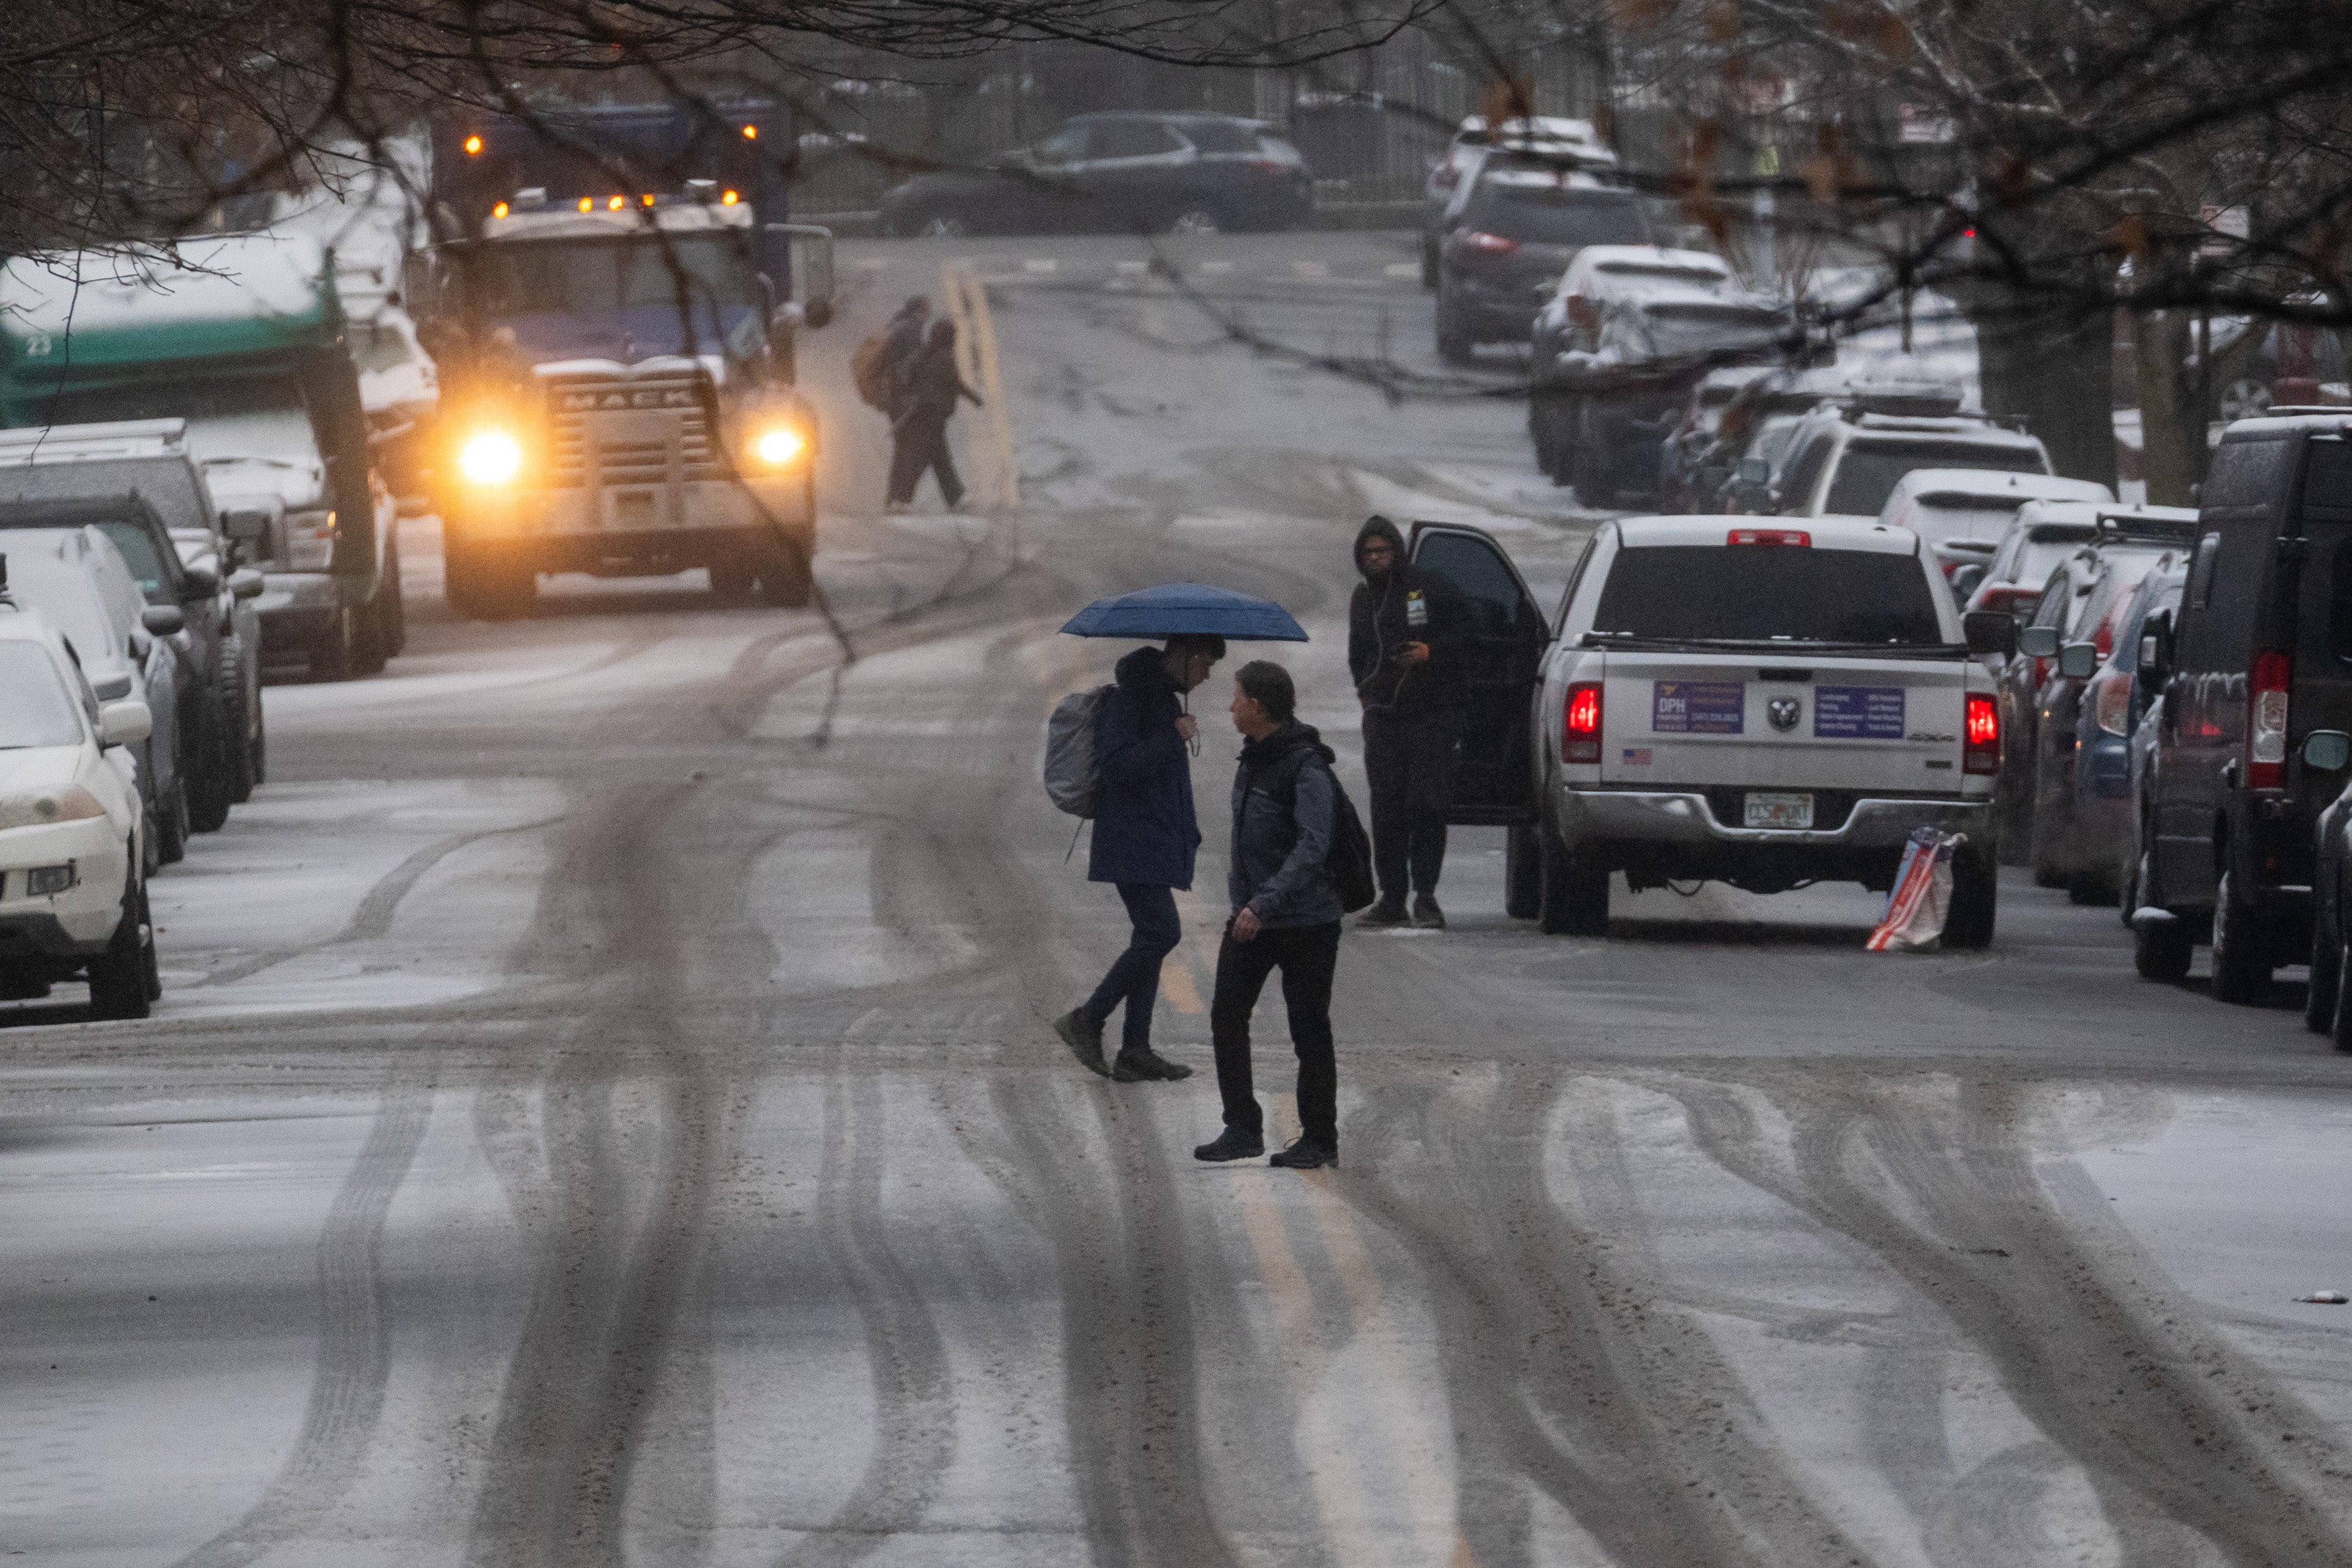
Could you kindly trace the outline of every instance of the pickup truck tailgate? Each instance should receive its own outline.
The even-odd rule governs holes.
[[[1783,660],[1765,654],[1610,650],[1603,664],[1601,777],[1604,783],[1638,787],[1726,786],[1753,789],[1811,789],[1895,795],[1956,793],[1963,777],[1967,664],[1959,658],[1910,659],[1797,653]]]

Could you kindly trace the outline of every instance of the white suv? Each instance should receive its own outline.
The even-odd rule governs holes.
[[[1772,492],[1770,510],[1784,516],[1806,517],[1840,517],[1874,522],[1905,474],[1923,468],[1965,469],[2047,475],[2053,472],[2045,447],[2034,435],[1994,423],[1982,416],[1916,417],[1865,413],[1850,406],[1826,403],[1807,415]]]
[[[60,634],[37,612],[15,607],[0,577],[0,998],[26,999],[46,996],[52,982],[79,976],[89,982],[93,1011],[102,1019],[143,1019],[160,991],[145,885],[143,815],[129,747],[149,735],[152,720],[146,705],[131,698],[100,704]]]

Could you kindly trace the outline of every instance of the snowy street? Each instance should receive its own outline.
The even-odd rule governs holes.
[[[1827,883],[1777,895],[1618,888],[1606,939],[1552,937],[1503,914],[1503,829],[1454,829],[1444,889],[1451,929],[1348,934],[1335,989],[1343,1165],[1310,1174],[1192,1160],[1219,1124],[1206,1014],[1224,910],[1233,666],[1279,660],[1362,801],[1360,720],[1344,663],[1351,540],[1366,516],[1474,521],[1501,539],[1548,610],[1596,519],[1536,472],[1507,349],[1458,371],[1439,363],[1412,233],[1121,238],[844,241],[840,319],[801,342],[803,386],[822,410],[818,578],[855,661],[814,611],[719,607],[702,579],[551,578],[519,620],[467,622],[443,608],[438,521],[402,524],[410,643],[381,676],[268,689],[269,781],[152,885],[164,994],[146,1022],[86,1022],[79,987],[0,1013],[0,1552],[61,1568],[616,1568],[623,1563],[961,1568],[1715,1568],[1718,1565],[2270,1567],[2352,1563],[2352,1307],[2295,1301],[2352,1281],[2352,1060],[2302,1026],[2302,968],[2250,1008],[2137,977],[2119,918],[2004,870],[1992,947],[1919,956],[1864,953],[1881,896]],[[1126,941],[1126,919],[1038,783],[1045,715],[1132,645],[1055,634],[1091,599],[1178,580],[1277,599],[1313,640],[1236,648],[1192,701],[1202,854],[1161,993],[1158,1044],[1192,1080],[1118,1084],[1081,1072],[1051,1030]],[[944,267],[985,289],[1003,402],[950,426],[973,509],[885,515],[886,426],[852,392],[848,356],[908,293],[950,302]],[[1270,1137],[1297,1133],[1282,1003],[1270,990],[1255,1025]],[[1392,361],[1443,395],[1388,396],[1305,359]]]

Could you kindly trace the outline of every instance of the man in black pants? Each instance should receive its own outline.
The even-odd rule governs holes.
[[[1233,911],[1220,951],[1211,1015],[1213,1049],[1225,1125],[1219,1138],[1194,1150],[1202,1161],[1230,1161],[1264,1154],[1263,1112],[1253,1092],[1250,1019],[1267,977],[1278,967],[1298,1069],[1297,1099],[1303,1135],[1268,1163],[1307,1170],[1338,1163],[1335,1058],[1328,1010],[1344,907],[1326,863],[1334,827],[1332,754],[1314,728],[1296,721],[1293,680],[1280,665],[1256,660],[1238,671],[1230,713],[1244,740],[1234,789],[1229,894]]]
[[[1465,718],[1458,647],[1468,628],[1467,607],[1452,583],[1405,560],[1404,539],[1390,519],[1374,515],[1356,538],[1355,558],[1363,579],[1351,598],[1349,662],[1364,710],[1364,765],[1368,780],[1373,858],[1381,897],[1357,919],[1360,928],[1412,925],[1442,930],[1445,918],[1434,897],[1446,848],[1446,821]]]

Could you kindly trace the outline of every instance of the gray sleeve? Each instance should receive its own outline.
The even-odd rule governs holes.
[[[1280,921],[1314,891],[1328,854],[1332,831],[1333,803],[1332,775],[1319,760],[1302,766],[1297,774],[1294,810],[1297,837],[1284,863],[1248,903],[1262,922]]]

